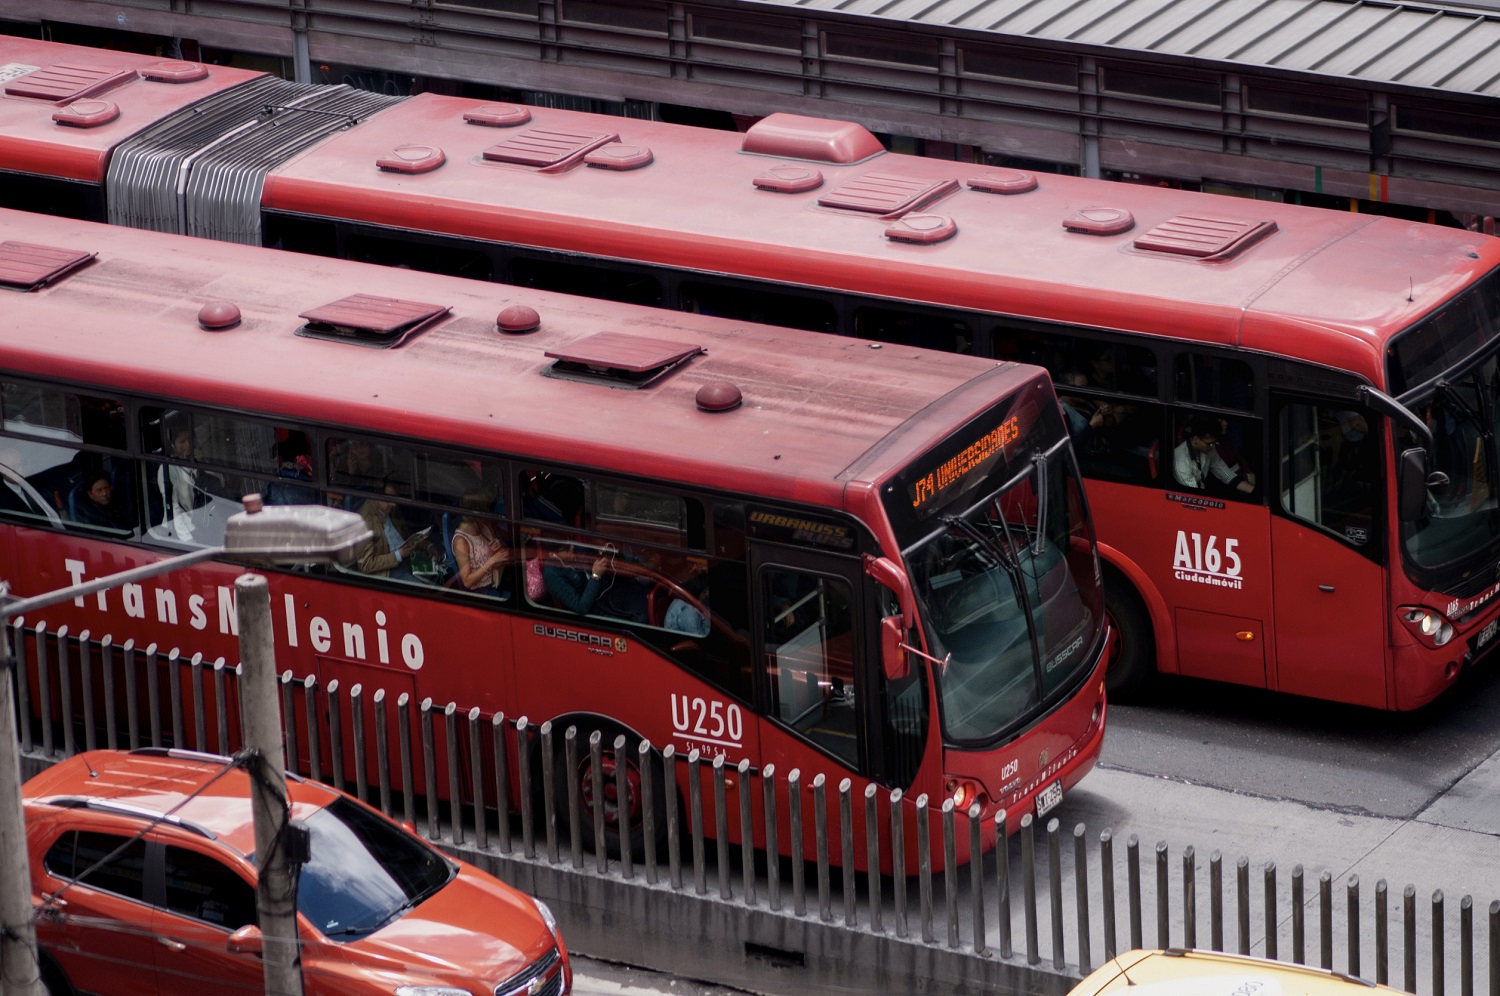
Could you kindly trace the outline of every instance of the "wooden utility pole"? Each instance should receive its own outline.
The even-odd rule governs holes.
[[[263,946],[264,985],[267,996],[303,996],[294,886],[287,859],[288,809],[282,727],[277,698],[273,632],[268,583],[265,576],[248,572],[235,580],[240,649],[244,673],[241,684],[241,720],[247,750],[251,752],[249,766],[258,874],[256,901]]]

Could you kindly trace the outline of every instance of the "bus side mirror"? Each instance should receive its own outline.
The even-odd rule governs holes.
[[[881,621],[881,644],[883,669],[886,680],[897,681],[907,677],[911,669],[908,654],[903,645],[905,641],[904,627],[901,615],[885,616]]]
[[[1401,452],[1398,462],[1398,514],[1400,521],[1411,522],[1419,520],[1425,512],[1429,488],[1441,487],[1450,483],[1447,475],[1440,471],[1428,472],[1428,455],[1426,450],[1420,447],[1412,447]]]

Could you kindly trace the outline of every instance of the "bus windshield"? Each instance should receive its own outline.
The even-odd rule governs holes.
[[[1041,403],[1024,391],[961,430],[907,469],[885,492],[932,651],[945,742],[976,747],[994,743],[1056,701],[1087,674],[1102,634],[1103,608],[1096,552],[1081,485],[1055,402]]]
[[[1500,274],[1494,274],[1396,341],[1389,352],[1393,392],[1430,427],[1433,438],[1431,469],[1446,474],[1447,484],[1429,487],[1424,511],[1417,520],[1403,524],[1402,549],[1409,570],[1429,586],[1448,589],[1479,560],[1493,559],[1500,536],[1500,506],[1495,489],[1500,485],[1500,464],[1495,443],[1500,418]],[[1416,444],[1411,438],[1400,447]]]

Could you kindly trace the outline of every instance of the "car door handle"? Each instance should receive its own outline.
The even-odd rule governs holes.
[[[1318,587],[1321,592],[1328,593],[1333,593],[1335,589],[1334,585],[1323,584],[1319,584]]]
[[[186,944],[158,934],[158,940],[162,945],[175,952],[180,952],[186,949]]]

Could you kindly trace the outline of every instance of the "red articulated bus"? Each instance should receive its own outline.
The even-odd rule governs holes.
[[[190,233],[221,236],[212,225],[191,226],[212,207],[250,242],[593,296],[1044,365],[1060,385],[1099,531],[1107,602],[1121,639],[1110,668],[1111,692],[1141,694],[1155,672],[1196,676],[1393,711],[1430,703],[1494,646],[1500,615],[1500,451],[1495,442],[1500,392],[1490,374],[1500,347],[1500,242],[1480,235],[1385,218],[896,155],[857,125],[775,113],[742,134],[426,94],[394,102],[277,160],[229,154],[229,138],[204,151],[175,120],[138,121],[149,141],[121,126],[108,177],[110,218],[122,221],[127,201],[159,204],[154,226],[185,218]],[[58,132],[39,104],[14,141]],[[148,166],[165,155],[182,164],[169,187]],[[114,89],[123,107],[140,82]]]
[[[40,594],[180,551],[222,545],[226,520],[251,492],[279,504],[330,503],[360,512],[375,539],[351,567],[270,573],[279,667],[307,677],[516,717],[628,739],[631,766],[641,743],[817,774],[980,807],[993,844],[995,812],[1012,820],[1049,810],[1097,761],[1105,722],[1103,674],[1108,634],[1095,541],[1055,391],[1041,368],[257,248],[0,210],[0,562],[17,595]],[[213,563],[80,599],[26,621],[236,659],[233,565]]]

